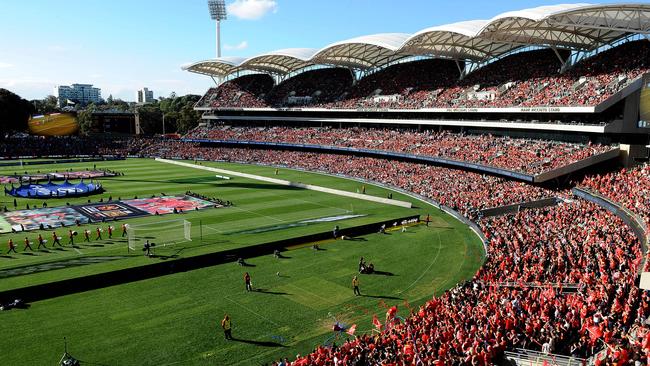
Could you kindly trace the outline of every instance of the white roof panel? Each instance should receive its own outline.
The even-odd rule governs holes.
[[[502,13],[489,20],[472,20],[427,28],[412,35],[401,33],[387,33],[361,36],[331,44],[319,50],[307,48],[285,49],[266,53],[245,59],[237,57],[224,57],[183,66],[184,70],[209,75],[222,77],[240,70],[249,70],[280,74],[285,74],[316,64],[330,65],[360,69],[376,68],[404,57],[418,55],[479,61],[497,57],[516,48],[530,45],[551,46],[581,50],[592,50],[633,33],[650,33],[650,3],[629,4],[595,5],[584,3],[545,6]]]

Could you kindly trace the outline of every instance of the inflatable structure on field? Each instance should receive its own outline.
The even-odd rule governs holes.
[[[67,180],[60,184],[49,182],[45,184],[22,184],[17,187],[12,186],[10,190],[5,187],[5,194],[7,194],[15,197],[28,198],[50,198],[73,197],[89,195],[103,192],[103,188],[100,183],[84,183],[83,178],[79,183],[75,184],[71,183]]]

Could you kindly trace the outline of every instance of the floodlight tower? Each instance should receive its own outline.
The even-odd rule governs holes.
[[[220,32],[220,21],[227,19],[225,0],[208,0],[208,5],[211,18],[216,21],[216,38],[217,58],[221,57]]]

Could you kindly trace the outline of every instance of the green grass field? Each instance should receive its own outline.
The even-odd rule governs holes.
[[[104,167],[124,172],[124,176],[101,180],[108,192],[90,198],[94,202],[101,197],[143,197],[161,193],[181,194],[188,190],[235,202],[236,207],[211,209],[184,214],[128,220],[133,225],[179,218],[192,222],[194,240],[165,249],[184,257],[330,230],[334,223],[281,228],[307,218],[329,217],[352,212],[367,216],[336,222],[342,228],[406,215],[432,213],[434,225],[411,227],[404,233],[396,231],[343,241],[321,242],[323,250],[315,251],[308,247],[289,249],[282,260],[267,256],[247,259],[252,267],[241,267],[232,263],[36,302],[29,309],[0,312],[2,328],[9,336],[3,342],[0,364],[44,365],[56,363],[62,352],[62,337],[68,337],[71,353],[85,362],[107,365],[232,365],[257,365],[285,356],[308,352],[314,346],[332,340],[331,327],[336,319],[347,324],[357,323],[358,332],[370,331],[372,314],[384,315],[386,305],[398,304],[402,316],[408,313],[407,307],[416,305],[473,275],[483,259],[480,241],[468,228],[433,207],[396,193],[393,198],[412,201],[417,208],[406,209],[310,191],[291,189],[239,178],[221,182],[207,172],[139,159],[96,164],[98,168]],[[159,259],[145,258],[142,253],[127,254],[125,240],[99,241],[63,250],[0,257],[0,272],[78,259],[116,256],[120,259],[23,275],[0,278],[1,290],[146,264]],[[352,191],[358,190],[362,183],[334,177],[281,169],[279,178]],[[353,297],[350,284],[361,255],[384,274],[361,275],[362,297]],[[275,168],[220,163],[205,164],[253,174],[273,176]],[[225,311],[232,316],[236,341],[225,341],[218,324]],[[26,166],[28,172],[90,168],[92,162],[51,166]],[[245,270],[251,273],[256,292],[245,293],[242,277]],[[385,197],[389,191],[368,185],[367,194]],[[85,202],[87,198],[75,200],[49,200],[48,205]],[[38,204],[42,201],[19,200],[19,206]],[[13,198],[3,197],[0,205],[13,205]],[[202,225],[203,241],[198,239],[199,221]],[[0,174],[12,173],[16,169],[4,168]],[[2,234],[5,243],[12,234]]]

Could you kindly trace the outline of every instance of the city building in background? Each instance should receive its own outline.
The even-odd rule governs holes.
[[[71,105],[77,105],[75,104],[86,105],[92,102],[93,103],[97,103],[101,102],[101,88],[94,88],[92,84],[73,84],[70,86],[61,85],[54,88],[54,95],[57,99],[57,103],[60,108]]]
[[[145,87],[145,88],[138,90],[136,94],[136,103],[139,104],[147,104],[153,102],[154,98],[153,91]]]

